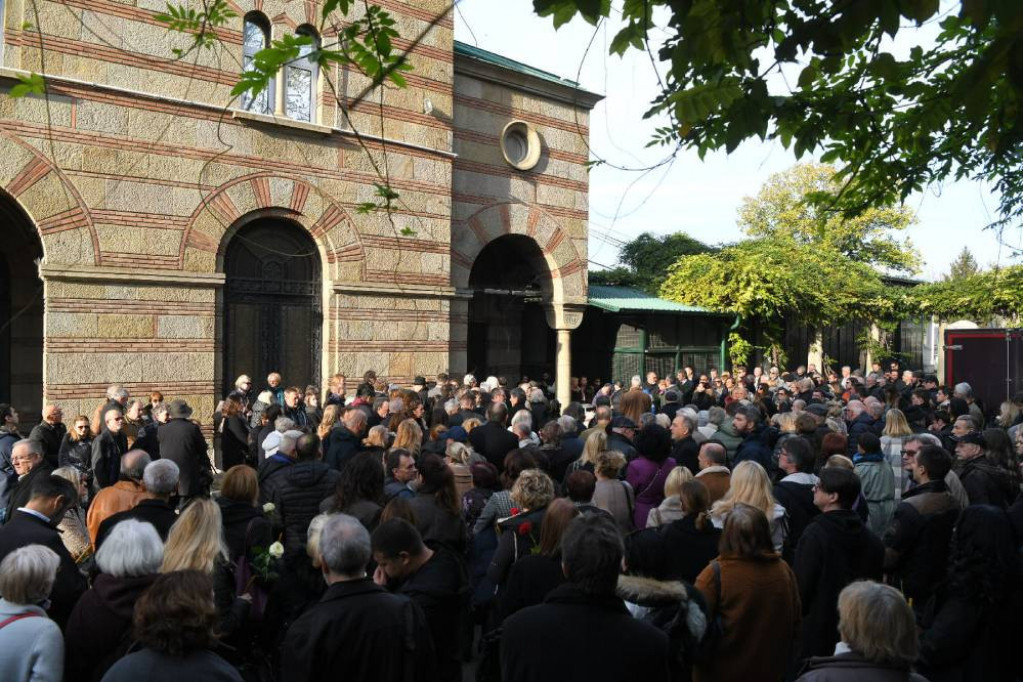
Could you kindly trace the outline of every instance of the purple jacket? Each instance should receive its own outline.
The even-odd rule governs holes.
[[[626,473],[626,479],[635,491],[635,500],[634,521],[636,530],[645,528],[649,511],[660,505],[664,498],[664,486],[670,472],[676,465],[676,461],[670,457],[666,459],[659,465],[646,457],[640,456],[629,463]]]

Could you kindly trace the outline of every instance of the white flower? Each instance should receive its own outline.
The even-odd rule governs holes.
[[[262,508],[265,514],[266,513],[272,513],[275,509],[275,505],[271,502],[269,502],[264,504]]]
[[[268,551],[269,555],[274,558],[278,559],[282,557],[284,553],[284,549],[283,545],[279,542],[275,542],[270,545]]]

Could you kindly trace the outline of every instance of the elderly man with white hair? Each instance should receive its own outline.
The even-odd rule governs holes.
[[[290,469],[296,462],[295,451],[298,438],[303,435],[301,431],[290,429],[282,433],[275,431],[270,433],[264,441],[263,446],[267,456],[258,471],[258,477],[261,505],[270,502],[276,492],[282,485]]]
[[[100,573],[95,578],[91,589],[86,592],[74,607],[66,631],[66,680],[100,680],[106,671],[124,652],[127,636],[132,624],[134,604],[158,577],[164,553],[163,541],[151,524],[134,519],[125,519],[115,525],[96,554],[96,562]]]
[[[171,503],[171,499],[178,491],[180,471],[177,465],[169,460],[159,460],[149,463],[144,469],[143,480],[146,496],[132,508],[115,514],[107,518],[100,525],[95,545],[99,550],[112,530],[122,521],[133,519],[151,524],[156,530],[162,540],[166,541],[171,527],[177,518],[176,505]]]
[[[41,445],[36,441],[24,439],[15,443],[12,453],[12,462],[17,478],[15,484],[10,489],[10,496],[4,514],[4,518],[11,518],[14,510],[25,505],[30,498],[32,487],[38,478],[49,476],[53,471],[53,467],[44,459]]]
[[[53,587],[60,562],[58,555],[52,550],[42,545],[29,545],[10,553],[0,564],[0,631],[0,679],[13,681],[44,680],[61,680],[64,672],[64,643],[59,626],[47,617],[46,611],[38,605],[47,600]]]

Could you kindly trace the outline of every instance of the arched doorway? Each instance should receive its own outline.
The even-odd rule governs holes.
[[[40,418],[43,396],[43,336],[44,288],[38,274],[38,260],[43,257],[42,243],[31,220],[12,199],[0,193],[0,234],[3,238],[3,254],[0,258],[0,402],[11,403],[21,415],[22,430],[26,433]]]
[[[487,375],[506,376],[512,385],[524,375],[534,378],[554,373],[555,337],[546,320],[544,305],[550,298],[550,273],[540,248],[533,239],[520,235],[506,235],[489,242],[476,257],[469,278],[469,286],[474,291],[469,306],[469,319],[467,345],[467,369],[481,379]]]
[[[275,218],[262,218],[243,225],[230,237],[223,260],[226,278],[224,296],[223,375],[225,392],[231,390],[235,378],[242,374],[250,374],[257,388],[263,387],[268,373],[276,371],[282,374],[285,384],[303,388],[310,384],[319,385],[322,348],[322,293],[320,256],[315,242],[303,228],[289,221]]]

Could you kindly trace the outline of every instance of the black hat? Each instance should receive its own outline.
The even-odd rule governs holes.
[[[829,410],[827,406],[821,403],[811,403],[805,407],[805,411],[819,417],[828,417]]]
[[[186,401],[182,399],[174,399],[168,405],[168,411],[170,418],[182,418],[186,419],[190,418],[193,412],[192,408],[188,405]]]

